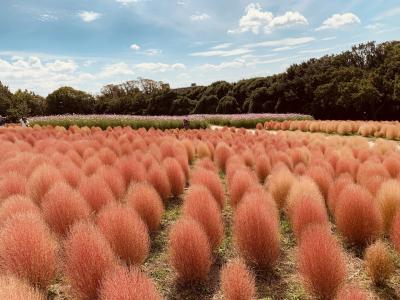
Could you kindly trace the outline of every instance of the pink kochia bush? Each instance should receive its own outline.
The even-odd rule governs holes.
[[[6,221],[11,217],[18,214],[25,213],[31,213],[40,216],[40,209],[31,199],[24,196],[15,195],[8,198],[0,205],[0,229]]]
[[[364,188],[356,184],[352,184],[345,187],[340,194],[336,205],[335,216],[338,229],[348,241],[357,245],[363,246],[374,241],[381,233],[383,229],[383,220],[378,208],[373,199],[372,195]]]
[[[171,197],[171,186],[166,172],[162,166],[160,165],[156,165],[151,167],[147,173],[147,182],[153,186],[157,191],[160,196],[164,202],[170,195]]]
[[[129,264],[139,264],[143,263],[149,253],[150,241],[147,227],[135,210],[129,206],[118,204],[110,204],[102,209],[97,216],[97,224],[100,230],[109,242],[115,253]]]
[[[44,218],[52,230],[58,234],[63,236],[66,235],[70,227],[76,222],[82,219],[88,218],[91,212],[91,208],[79,193],[64,182],[60,182],[53,186],[45,195],[42,202],[42,209]]]
[[[163,160],[162,164],[166,172],[171,187],[171,191],[172,195],[177,196],[183,193],[183,192],[185,185],[185,175],[180,164],[179,163],[175,158],[172,158],[168,157]]]
[[[11,196],[16,195],[25,195],[26,193],[27,179],[20,174],[16,173],[10,173],[3,177],[5,178],[0,180],[0,200],[5,199]]]
[[[1,273],[8,273],[13,274],[28,281],[32,284],[43,288],[47,287],[55,276],[57,261],[57,250],[58,246],[50,231],[42,219],[34,214],[26,213],[14,216],[7,221],[1,229],[0,234],[0,267]]]
[[[250,271],[246,267],[245,263],[240,260],[236,260],[227,263],[221,271],[221,289],[226,300],[250,300],[255,299],[256,293],[255,281],[254,277]]]
[[[207,188],[201,185],[192,185],[188,190],[185,197],[183,208],[183,215],[191,218],[198,222],[202,226],[208,237],[212,248],[215,249],[219,247],[223,237],[223,225],[221,213],[217,203]]]
[[[46,299],[45,295],[38,290],[33,287],[26,282],[14,276],[10,275],[2,275],[0,278],[0,299],[15,300],[44,300]]]
[[[218,174],[212,171],[207,170],[202,168],[197,168],[192,174],[191,179],[191,183],[192,185],[197,184],[205,186],[212,194],[221,209],[224,207],[224,190]]]
[[[143,273],[139,269],[133,268],[129,269],[125,267],[119,266],[112,270],[108,271],[105,275],[102,281],[99,293],[99,300],[142,300],[144,299],[149,300],[161,300],[162,298],[159,294],[154,283]]]
[[[184,218],[174,224],[169,235],[169,256],[170,262],[177,274],[177,276],[180,281],[187,282],[202,280],[206,279],[211,267],[211,250],[208,238],[201,225],[192,219]]]
[[[98,175],[93,175],[82,179],[79,186],[79,191],[84,198],[94,211],[98,211],[104,206],[115,201],[114,195],[104,179]]]
[[[87,222],[79,222],[73,226],[64,246],[65,248],[65,263],[64,270],[67,281],[71,288],[70,292],[75,299],[84,300],[97,299],[98,291],[101,281],[106,272],[115,267],[116,263],[116,259],[109,243],[95,226]]]
[[[336,300],[368,300],[372,299],[366,292],[357,287],[349,286],[340,290],[340,291],[335,299]]]
[[[162,216],[164,209],[162,201],[159,195],[156,190],[152,186],[147,183],[137,183],[132,186],[127,195],[125,199],[126,203],[130,206],[136,210],[139,215],[146,224],[150,232],[151,231],[155,231],[159,228]]]
[[[305,230],[300,241],[298,253],[298,265],[299,271],[304,281],[306,288],[319,299],[333,299],[343,283],[346,277],[346,266],[343,253],[336,240],[325,226],[313,225]]]
[[[63,175],[57,170],[59,169],[49,165],[45,164],[36,168],[31,175],[28,181],[27,189],[32,200],[39,204],[44,196],[53,185],[59,181],[63,181]]]
[[[233,232],[235,244],[240,254],[249,262],[254,263],[266,269],[272,268],[276,262],[280,253],[278,220],[276,210],[271,209],[271,205],[268,205],[268,200],[264,200],[259,197],[249,197],[244,198],[237,208],[234,219]]]

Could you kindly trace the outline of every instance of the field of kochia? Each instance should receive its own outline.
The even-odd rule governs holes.
[[[225,127],[221,129],[133,129],[129,127],[112,127],[45,126],[0,128],[0,299],[70,299],[85,300],[220,299],[235,300],[268,299],[400,299],[400,148],[396,141],[400,136],[397,123],[372,123],[300,121],[267,122],[252,130]],[[315,131],[372,137],[327,135]]]

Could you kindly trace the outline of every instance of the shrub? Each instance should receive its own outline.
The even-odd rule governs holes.
[[[213,161],[209,158],[202,158],[204,159],[197,160],[195,166],[197,169],[200,168],[201,168],[218,173],[218,170],[215,165]]]
[[[147,182],[148,182],[155,188],[162,199],[165,200],[171,195],[171,187],[167,174],[165,170],[161,165],[157,165],[150,168],[147,174]]]
[[[257,175],[260,182],[264,184],[265,180],[270,173],[271,171],[271,165],[269,157],[265,155],[262,155],[257,158],[255,166],[255,171]]]
[[[380,234],[383,228],[383,219],[369,192],[359,185],[352,184],[345,187],[340,194],[336,207],[335,212],[337,227],[339,230],[349,242],[362,246],[375,240]]]
[[[239,260],[235,260],[227,263],[221,270],[221,289],[226,300],[250,300],[255,298],[256,294],[255,280],[253,275],[251,273],[247,268],[244,262]]]
[[[113,193],[114,197],[117,199],[121,199],[124,195],[126,191],[126,184],[124,179],[117,169],[113,167],[102,167],[98,169],[96,173],[102,177],[109,187]]]
[[[89,217],[91,210],[89,205],[77,191],[73,189],[66,183],[61,182],[54,185],[46,194],[43,199],[42,204],[43,217],[52,229],[58,234],[62,236],[66,235],[72,225],[79,220],[84,219]]]
[[[182,142],[183,146],[184,146],[187,153],[188,159],[190,163],[193,162],[195,155],[195,149],[194,145],[192,141],[188,139],[183,139]]]
[[[26,190],[27,182],[26,178],[19,174],[15,173],[10,173],[6,175],[5,175],[3,179],[0,181],[0,200],[5,199],[11,196],[16,195],[26,195]]]
[[[171,188],[171,192],[175,197],[183,193],[183,192],[185,185],[185,176],[183,171],[179,163],[176,159],[168,157],[168,158],[164,159],[162,163],[163,166],[166,172]]]
[[[94,174],[103,164],[103,163],[94,153],[94,155],[88,158],[84,163],[82,167],[82,169],[84,173],[86,176],[90,176]]]
[[[79,222],[73,226],[69,235],[65,243],[65,273],[67,281],[71,288],[70,292],[77,300],[88,300],[97,298],[97,291],[100,285],[101,280],[106,272],[115,266],[116,260],[113,252],[108,242],[98,229],[91,224],[86,222]]]
[[[328,206],[329,209],[332,214],[335,214],[335,210],[338,198],[340,194],[340,193],[344,188],[346,186],[355,182],[350,174],[345,173],[336,178],[336,179],[329,189],[327,202]]]
[[[15,300],[44,300],[47,298],[40,291],[34,288],[24,281],[18,278],[11,275],[2,275],[0,278],[0,299]]]
[[[385,232],[389,232],[392,226],[393,219],[396,213],[396,212],[400,210],[400,182],[396,180],[388,180],[382,184],[377,193],[376,199],[381,213],[383,217],[384,225]]]
[[[369,275],[374,283],[374,284],[378,285],[382,284],[388,280],[393,274],[395,270],[394,263],[384,243],[380,241],[378,241],[368,247],[365,252],[365,258],[366,268]]]
[[[304,281],[306,288],[317,297],[321,299],[333,299],[346,277],[346,266],[342,250],[334,238],[325,226],[313,225],[308,228],[303,232],[298,251],[298,265],[299,271]]]
[[[114,196],[111,190],[105,181],[101,176],[97,175],[92,175],[91,177],[87,177],[82,179],[79,186],[79,191],[84,198],[92,208],[93,210],[98,211],[105,205],[114,202],[115,200]]]
[[[210,149],[205,142],[201,141],[197,144],[196,150],[196,154],[199,159],[206,158],[212,158],[213,156],[213,155]]]
[[[136,210],[139,215],[146,224],[150,232],[151,231],[155,231],[159,228],[164,209],[162,201],[159,195],[155,189],[150,185],[146,183],[137,183],[132,186],[130,190],[129,190],[125,199],[126,203]]]
[[[279,233],[278,220],[276,214],[268,208],[267,202],[255,197],[246,197],[238,207],[234,218],[233,233],[235,244],[240,254],[248,261],[256,264],[264,268],[268,269],[273,267],[279,255],[280,250],[279,241]]]
[[[173,225],[169,235],[169,253],[170,263],[177,273],[178,278],[182,281],[187,282],[201,280],[205,280],[209,272],[211,265],[211,248],[206,234],[201,226],[196,221],[189,219],[182,219]]]
[[[23,196],[15,195],[17,196],[12,196],[8,198],[1,204],[0,209],[0,229],[6,221],[11,217],[18,214],[31,213],[40,216],[41,211],[40,210],[31,199]]]
[[[45,223],[36,215],[27,213],[17,215],[11,218],[5,223],[0,232],[0,268],[3,273],[10,273],[27,280],[34,285],[46,288],[54,277],[56,268],[57,259],[56,255],[57,245]]]
[[[143,165],[143,164],[139,162],[135,159],[129,157],[125,157],[120,159],[115,162],[115,166],[120,173],[123,177],[125,181],[126,186],[129,186],[130,183],[145,181],[146,177],[146,170]]]
[[[393,178],[396,178],[400,173],[400,162],[399,157],[391,156],[389,156],[384,159],[383,164],[384,166]]]
[[[135,268],[128,269],[124,267],[117,267],[115,270],[111,270],[106,273],[102,281],[99,293],[99,300],[140,300],[144,299],[149,300],[161,300],[162,298],[158,293],[154,283],[143,273],[139,270]]]
[[[398,211],[398,212],[394,218],[392,226],[391,235],[391,240],[396,250],[400,253],[400,211]]]
[[[80,181],[84,175],[81,169],[78,167],[72,162],[68,161],[69,162],[65,162],[59,166],[59,169],[64,178],[66,182],[74,188],[78,188]]]
[[[242,199],[245,194],[253,185],[258,184],[257,181],[250,172],[246,169],[242,170],[239,170],[234,174],[231,182],[229,185],[230,201],[233,208],[236,208]]]
[[[270,178],[267,182],[267,189],[271,194],[276,203],[278,208],[281,209],[285,206],[287,197],[290,189],[295,180],[294,176],[288,169],[284,168],[272,173]]]
[[[199,185],[191,185],[187,192],[184,200],[183,215],[189,217],[198,222],[202,226],[208,237],[212,248],[215,249],[219,247],[223,237],[223,224],[220,210],[214,198],[206,187]]]
[[[349,286],[342,289],[340,291],[335,299],[338,300],[367,300],[371,299],[368,294],[364,291],[356,287]]]
[[[112,248],[116,254],[130,264],[139,264],[143,263],[149,253],[150,245],[150,241],[147,226],[133,208],[119,204],[112,204],[103,208],[98,214],[96,222],[100,230],[109,242]]]
[[[43,197],[52,186],[59,181],[63,181],[63,177],[59,171],[55,167],[45,164],[36,168],[28,179],[28,183],[27,187],[29,195],[36,203],[40,203]]]
[[[331,176],[327,172],[324,168],[317,166],[312,166],[306,170],[305,175],[311,178],[318,186],[320,191],[324,198],[325,199],[327,199],[330,186],[333,184],[333,180]]]
[[[357,160],[351,157],[344,156],[340,156],[342,157],[339,157],[335,165],[335,170],[337,177],[341,174],[346,173],[350,174],[353,178],[355,178],[359,163]]]
[[[215,160],[217,165],[220,170],[225,171],[226,165],[226,163],[228,159],[232,154],[232,151],[230,147],[223,142],[219,142],[221,143],[218,143],[215,149],[215,154],[214,152]]]
[[[191,184],[193,185],[197,184],[205,186],[209,190],[221,209],[224,207],[224,201],[225,203],[224,194],[224,189],[220,179],[218,175],[211,171],[199,168],[192,173],[191,180]]]

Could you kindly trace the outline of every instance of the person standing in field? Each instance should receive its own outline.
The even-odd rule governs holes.
[[[4,127],[6,122],[6,118],[0,115],[0,127]]]

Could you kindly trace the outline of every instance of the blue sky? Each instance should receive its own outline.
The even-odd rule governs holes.
[[[284,71],[290,64],[349,49],[351,45],[372,40],[379,42],[400,39],[400,4],[398,0],[286,0],[247,1],[243,0],[79,0],[2,0],[0,14],[0,80],[14,90],[18,88],[29,89],[44,95],[61,86],[68,85],[94,93],[98,93],[103,85],[143,77],[168,82],[173,87],[187,86],[191,83],[208,84],[217,80],[235,81],[256,76],[264,76]]]

